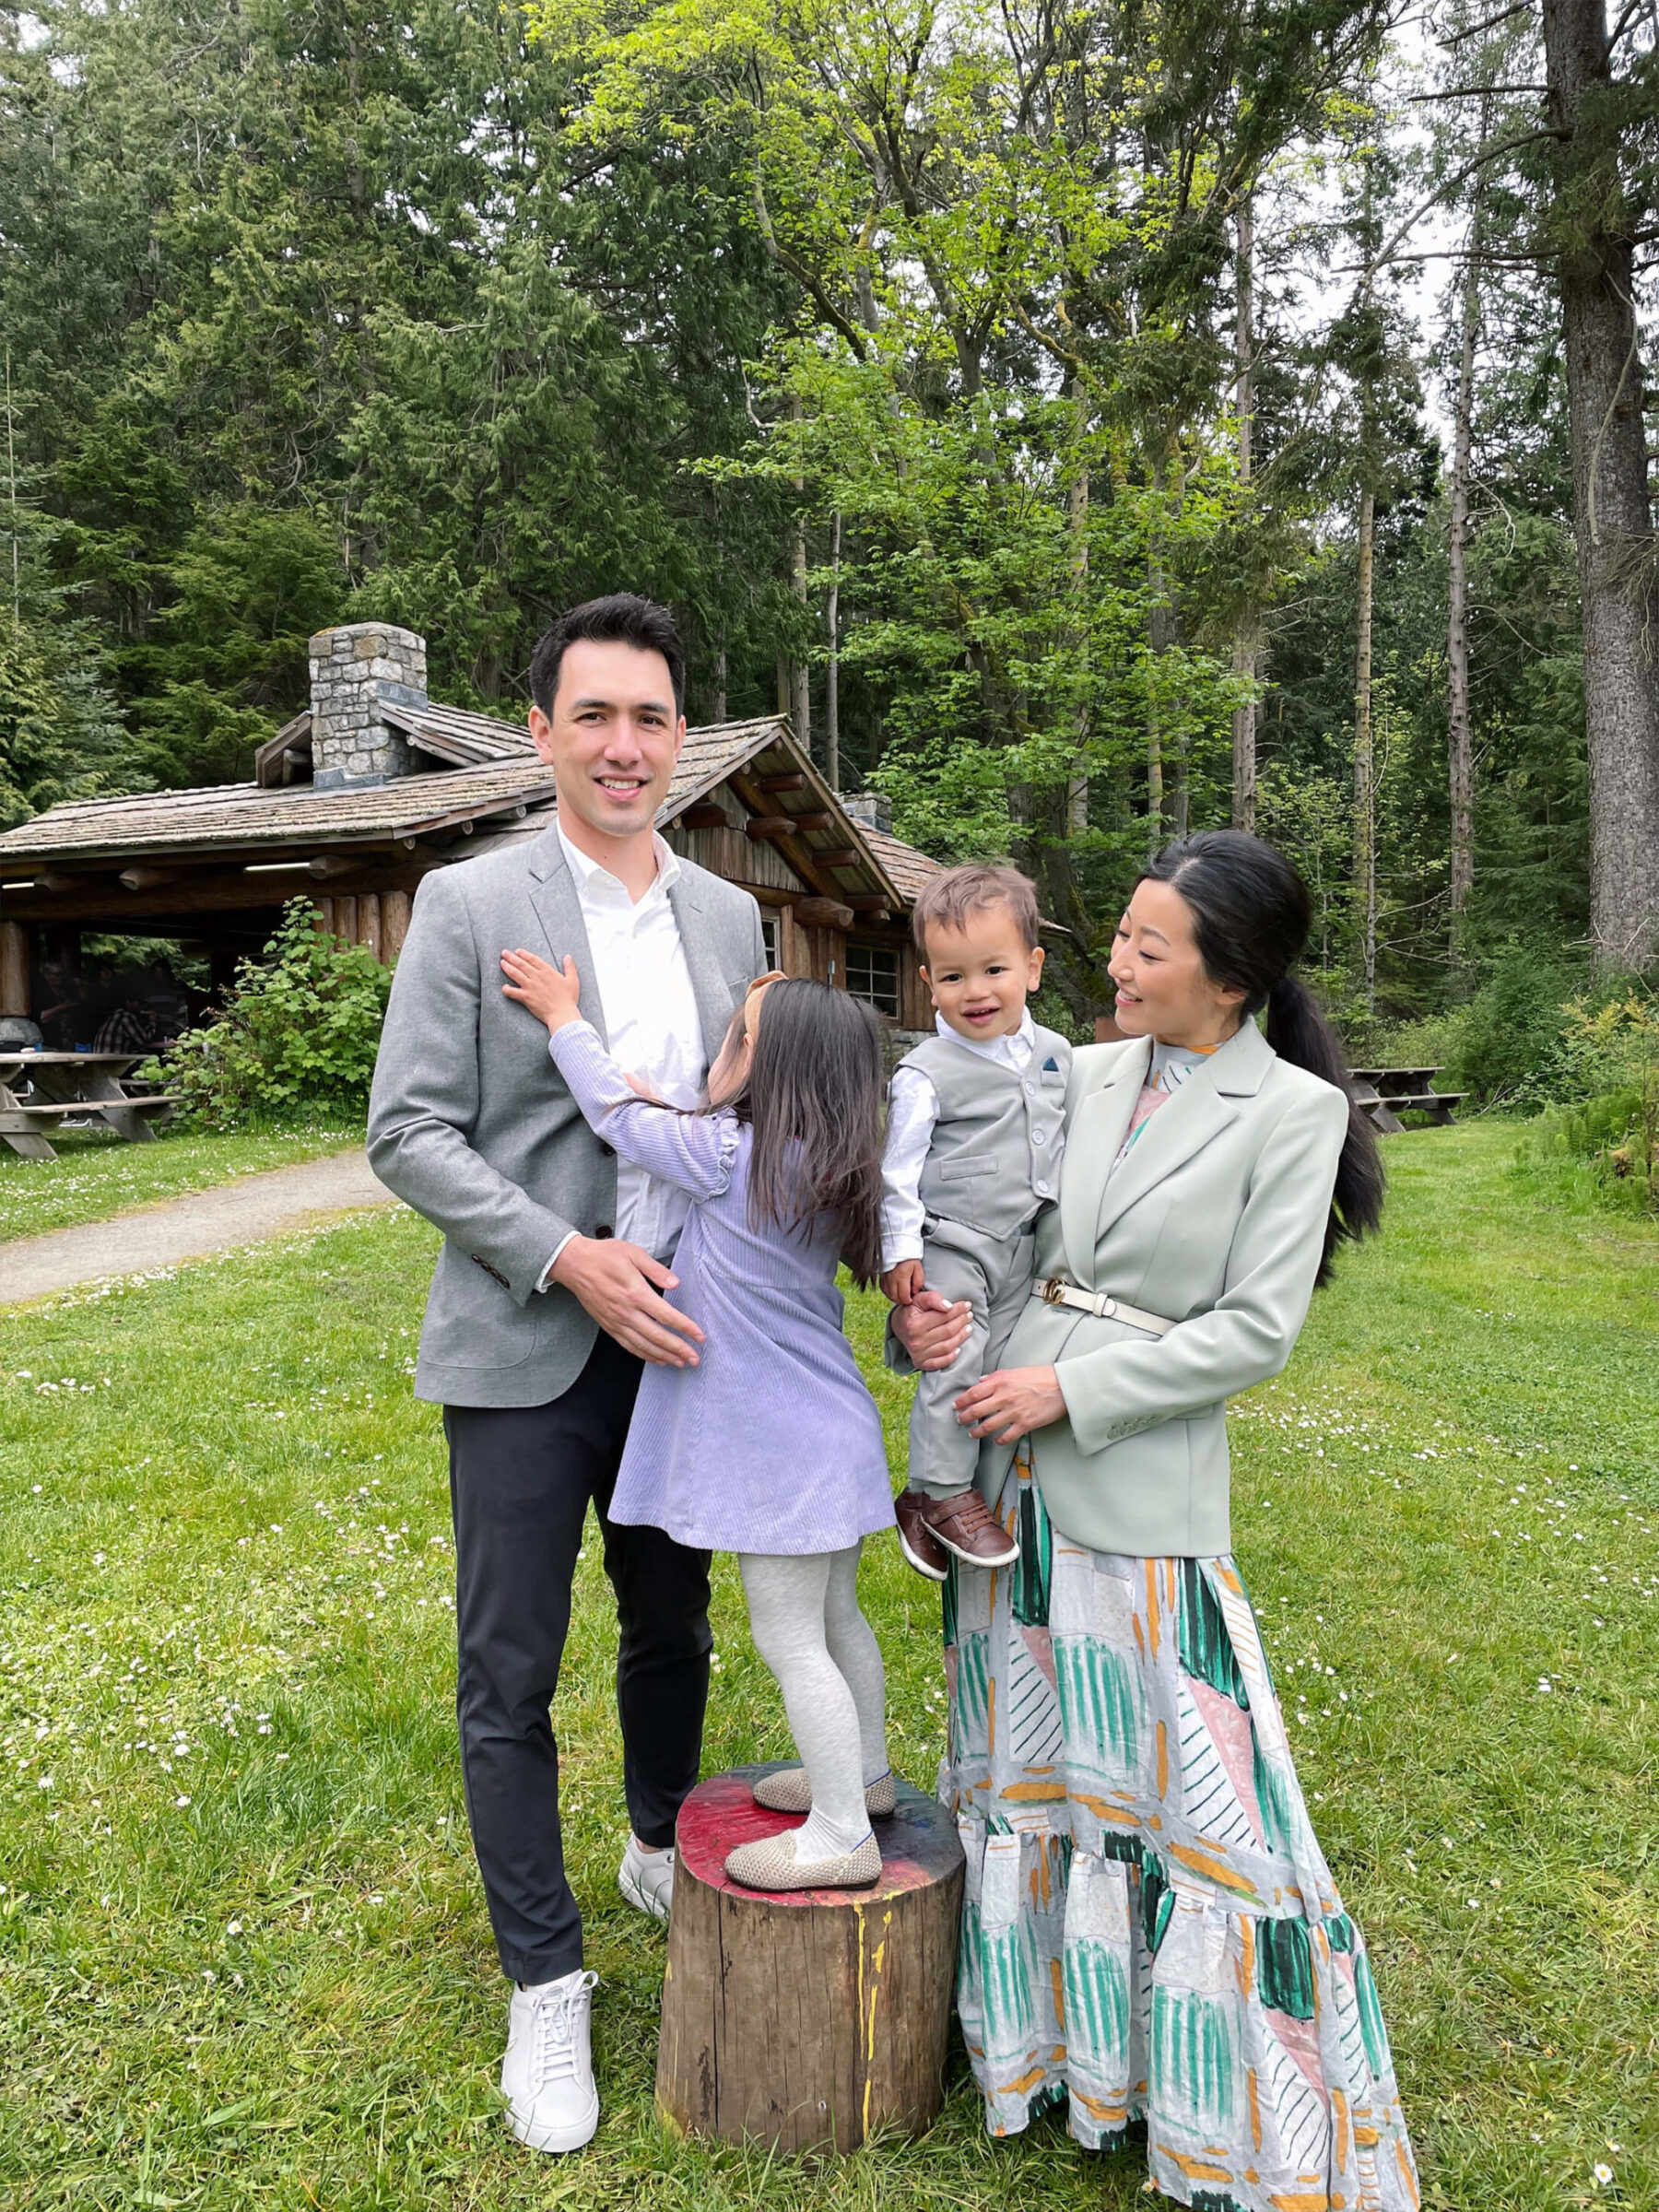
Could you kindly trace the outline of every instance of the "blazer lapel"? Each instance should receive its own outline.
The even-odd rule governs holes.
[[[729,1025],[735,1001],[732,984],[723,971],[694,879],[683,873],[669,888],[668,897],[681,940],[700,1018],[707,1063],[712,1067]]]
[[[1097,1241],[1124,1212],[1195,1155],[1239,1115],[1233,1098],[1255,1094],[1274,1056],[1253,1019],[1246,1019],[1239,1031],[1191,1074],[1165,1106],[1156,1110],[1120,1168],[1107,1175],[1095,1231]]]
[[[1061,1179],[1060,1224],[1063,1241],[1073,1279],[1087,1286],[1095,1249],[1099,1178],[1103,1173],[1110,1177],[1111,1164],[1124,1138],[1151,1059],[1149,1041],[1122,1054],[1100,1087],[1077,1100],[1072,1109]]]
[[[530,897],[542,928],[550,958],[557,963],[571,956],[576,959],[582,984],[582,1012],[608,1048],[607,1029],[592,954],[577,890],[556,827],[551,827],[535,841],[529,858]]]

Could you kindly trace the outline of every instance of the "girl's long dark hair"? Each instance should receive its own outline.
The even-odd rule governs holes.
[[[879,1271],[883,1069],[880,1031],[872,1010],[845,993],[805,979],[775,982],[766,989],[748,1078],[740,1092],[724,1105],[753,1126],[747,1199],[750,1228],[799,1229],[826,1214],[833,1217],[841,1257],[861,1287],[875,1281]],[[744,1009],[739,1006],[727,1039],[740,1035]]]
[[[1194,941],[1206,971],[1214,984],[1245,992],[1242,1012],[1247,1019],[1266,1007],[1265,1039],[1278,1055],[1340,1089],[1348,1100],[1348,1121],[1316,1282],[1328,1281],[1335,1247],[1342,1239],[1357,1240],[1380,1226],[1385,1178],[1374,1131],[1356,1103],[1341,1042],[1311,993],[1290,971],[1305,947],[1312,918],[1309,892],[1295,866],[1271,845],[1245,832],[1229,830],[1198,833],[1168,845],[1147,867],[1141,879],[1166,883],[1178,892],[1193,914]]]

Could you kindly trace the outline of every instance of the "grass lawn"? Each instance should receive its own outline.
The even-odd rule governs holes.
[[[1084,2159],[1052,2117],[1007,2145],[988,2142],[959,2057],[945,2117],[925,2143],[888,2142],[826,2170],[667,2139],[651,2110],[663,1933],[622,1906],[613,1878],[624,1837],[606,1594],[590,1544],[561,1697],[568,1841],[601,1984],[594,2037],[606,2118],[589,2154],[541,2160],[508,2140],[491,2091],[506,2013],[465,1828],[453,1735],[451,1560],[438,1416],[409,1397],[408,1370],[433,1237],[401,1208],[137,1288],[0,1317],[0,2194],[8,2206],[410,2206],[871,2207],[895,2212],[1123,2208],[1145,2201],[1135,2158]],[[1477,1125],[1393,1139],[1390,1230],[1322,1299],[1290,1371],[1238,1409],[1239,1551],[1274,1652],[1312,1809],[1348,1904],[1367,1932],[1431,2206],[1465,2212],[1658,2202],[1659,1728],[1653,1681],[1659,1608],[1659,1230],[1623,1218],[1524,1205],[1506,1173],[1513,1131]],[[896,1764],[925,1785],[943,1745],[936,1600],[883,1540],[866,1565],[866,1599],[889,1662]],[[772,1686],[750,1651],[730,1562],[717,1582],[719,1667],[705,1757],[710,1769],[787,1749]],[[903,1398],[879,1380],[897,1455]],[[867,1355],[878,1315],[860,1300],[853,1326]]]
[[[361,1129],[300,1131],[264,1135],[189,1134],[161,1135],[153,1144],[125,1142],[110,1134],[65,1133],[51,1138],[59,1156],[54,1161],[24,1160],[6,1145],[0,1145],[0,1243],[94,1220],[226,1182],[242,1175],[335,1153],[362,1140]]]

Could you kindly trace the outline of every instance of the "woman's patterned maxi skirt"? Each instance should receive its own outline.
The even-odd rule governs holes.
[[[1023,1546],[1016,1567],[993,1572],[955,1564],[944,1593],[952,1732],[939,1794],[956,1814],[969,1863],[958,1997],[964,2035],[993,2134],[1011,2134],[1064,2097],[1073,2135],[1088,2147],[1110,2147],[1144,2117],[1152,2180],[1169,2198],[1214,2212],[1410,2212],[1418,2203],[1415,2168],[1373,1980],[1359,1933],[1346,1913],[1310,1824],[1252,1606],[1230,1559],[1147,1559],[1094,1553],[1053,1534],[1022,1451],[999,1497],[999,1517]]]

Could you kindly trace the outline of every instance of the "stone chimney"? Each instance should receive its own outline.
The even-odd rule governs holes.
[[[841,804],[845,813],[861,827],[876,830],[890,835],[892,831],[892,806],[890,798],[884,794],[865,793],[853,794],[839,794]]]
[[[407,737],[385,722],[381,709],[387,703],[418,711],[427,705],[425,639],[395,625],[370,622],[344,626],[314,634],[310,641],[310,675],[312,724],[312,786],[317,790],[373,786],[411,772],[413,764]]]

